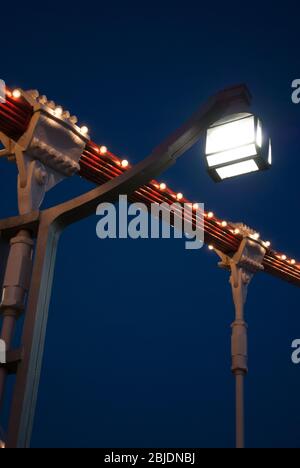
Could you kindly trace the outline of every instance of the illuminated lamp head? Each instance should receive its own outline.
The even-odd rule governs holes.
[[[268,169],[272,165],[271,140],[263,129],[260,119],[249,113],[236,113],[227,116],[211,125],[206,131],[205,152],[206,163],[208,172],[214,181],[218,182],[223,180],[252,172]]]

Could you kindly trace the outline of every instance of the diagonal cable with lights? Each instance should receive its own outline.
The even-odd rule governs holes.
[[[128,161],[119,158],[105,147],[97,145],[93,141],[88,141],[79,161],[80,170],[78,174],[87,180],[100,185],[120,175],[130,167]],[[0,103],[0,131],[13,141],[18,141],[26,131],[33,114],[32,106],[22,97],[22,93],[18,90],[11,91],[6,89],[6,102]],[[231,223],[219,219],[211,213],[204,213],[204,239],[206,244],[221,251],[226,254],[231,255],[238,250],[242,237],[241,231]],[[264,243],[267,250],[263,263],[265,272],[278,277],[300,287],[300,264],[293,259],[289,259],[285,254],[281,254],[270,248],[269,242]],[[128,198],[132,201],[139,201],[145,203],[148,207],[152,203],[166,203],[171,206],[174,202],[191,203],[181,193],[177,193],[168,188],[165,184],[152,180],[146,185],[138,189]],[[62,108],[52,103],[57,117],[63,116],[69,119],[71,123],[76,124],[77,119],[64,112]],[[84,135],[88,135],[88,128],[84,126],[79,129]],[[195,224],[196,208],[190,222]],[[46,102],[46,97],[39,97]]]

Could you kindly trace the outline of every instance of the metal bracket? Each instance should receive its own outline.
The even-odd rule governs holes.
[[[28,213],[39,208],[47,192],[63,179],[76,173],[79,169],[79,160],[88,140],[85,136],[81,135],[77,127],[66,121],[57,117],[53,109],[44,105],[37,100],[39,95],[37,91],[20,91],[21,95],[33,107],[33,113],[28,128],[21,138],[16,142],[10,139],[4,134],[0,132],[0,140],[5,148],[0,151],[0,155],[16,162],[19,174],[18,181],[18,202],[20,215]]]
[[[244,448],[245,444],[244,413],[244,378],[248,372],[248,339],[247,337],[248,327],[244,317],[244,306],[246,301],[248,286],[255,273],[263,270],[262,262],[267,249],[257,239],[253,239],[254,234],[246,230],[242,233],[244,237],[237,252],[231,257],[217,250],[215,251],[221,259],[219,266],[231,270],[230,281],[235,309],[235,320],[232,325],[231,351],[232,359],[232,371],[235,377],[236,383],[236,448]]]
[[[244,307],[247,296],[248,286],[255,273],[263,270],[262,262],[266,251],[261,242],[248,236],[243,238],[237,252],[231,257],[218,250],[215,250],[221,259],[219,263],[219,267],[229,269],[231,273],[230,278],[233,300],[235,307],[235,320],[232,325],[232,371],[234,374],[241,373],[245,374],[248,372],[247,331],[247,324],[244,318]]]
[[[25,152],[26,148],[10,139],[0,132],[0,140],[5,148],[0,151],[0,157],[6,157],[11,161],[16,161],[19,175],[18,176],[18,202],[20,214],[30,213],[30,212],[39,208],[44,198],[46,190],[47,174],[45,167],[38,161],[33,159],[31,160],[26,156]],[[32,133],[38,119],[38,114],[35,114],[30,125],[29,133]]]
[[[0,157],[7,157],[11,154],[12,150],[12,145],[13,143],[11,139],[1,132],[0,133],[0,140],[4,147],[4,149],[1,149],[0,152]]]
[[[216,249],[215,251],[221,259],[219,263],[219,267],[228,269],[231,271],[230,282],[232,289],[234,303],[237,310],[241,313],[241,310],[246,302],[248,286],[254,274],[258,271],[262,271],[263,267],[262,263],[266,250],[260,241],[254,239],[248,236],[245,236],[242,241],[237,252],[231,257]]]

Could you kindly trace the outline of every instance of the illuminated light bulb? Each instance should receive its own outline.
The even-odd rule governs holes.
[[[214,250],[214,247],[211,245],[209,245],[208,248],[210,250]]]
[[[176,200],[181,200],[183,198],[183,194],[182,193],[178,193],[176,197],[178,199]]]
[[[14,91],[13,89],[12,95],[15,99],[19,99],[21,97],[21,93],[19,89],[15,89]]]
[[[234,231],[234,234],[239,234],[240,232],[240,231],[237,227]]]
[[[165,183],[161,183],[159,186],[160,190],[165,190],[167,187]]]
[[[286,260],[287,258],[287,256],[286,255],[282,255],[281,258],[282,260]]]
[[[61,117],[63,113],[63,111],[62,107],[58,106],[58,108],[57,106],[55,110],[55,114],[57,117]]]
[[[47,105],[48,105],[48,107],[54,110],[56,107],[56,105],[54,101],[49,101]]]
[[[48,100],[47,101],[47,96],[43,95],[39,97],[38,100],[40,103],[40,104],[44,105],[46,104]]]
[[[212,218],[214,217],[214,213],[212,212],[208,212],[207,217],[211,219]]]
[[[199,204],[198,203],[194,203],[192,206],[192,207],[194,210],[198,210],[199,208]]]
[[[127,168],[129,166],[129,162],[126,160],[122,160],[121,165],[123,168]]]
[[[33,99],[38,99],[39,95],[40,95],[38,90],[32,90],[28,91],[30,93],[31,97],[35,98]]]
[[[71,116],[69,120],[70,120],[71,123],[75,125],[78,121],[78,118],[74,115],[72,116]]]
[[[89,131],[88,127],[86,126],[82,126],[80,129],[80,130],[83,135],[87,135]]]
[[[259,233],[255,233],[253,236],[254,239],[257,240],[259,239],[260,235]]]
[[[100,149],[100,153],[102,154],[106,154],[107,152],[107,147],[105,146],[101,146]]]
[[[227,226],[227,222],[226,221],[222,221],[221,225],[223,226],[221,227],[226,227]]]
[[[294,265],[295,265],[296,261],[295,259],[291,259],[291,264]]]
[[[268,247],[266,248],[270,247],[271,244],[270,241],[267,241],[264,243],[265,247]]]

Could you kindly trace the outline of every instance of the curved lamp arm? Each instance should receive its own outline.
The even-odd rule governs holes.
[[[153,151],[148,157],[120,176],[78,197],[49,209],[44,211],[45,215],[57,220],[62,229],[72,223],[80,220],[94,213],[99,203],[103,201],[115,201],[120,194],[129,194],[159,175],[172,164],[195,144],[210,125],[221,118],[229,112],[245,111],[250,106],[251,98],[249,91],[245,85],[239,85],[219,92],[212,97],[184,124],[176,131],[168,137],[158,146]]]

